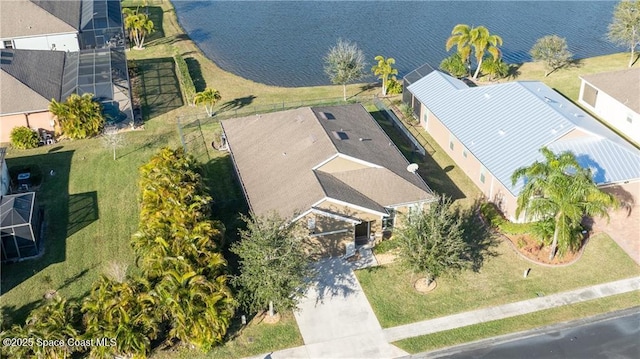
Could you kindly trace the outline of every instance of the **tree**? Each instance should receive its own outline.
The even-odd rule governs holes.
[[[85,337],[90,338],[115,338],[115,345],[94,346],[90,347],[92,357],[105,358],[112,358],[116,356],[124,357],[133,355],[144,356],[150,351],[151,340],[156,338],[158,333],[159,317],[156,308],[156,300],[150,292],[149,282],[142,278],[138,278],[121,281],[116,278],[109,278],[103,275],[93,285],[90,295],[85,299],[82,307],[86,329]]]
[[[489,80],[492,81],[495,79],[505,78],[509,73],[509,65],[505,63],[499,58],[497,59],[489,58],[482,63],[482,71],[489,76]]]
[[[379,55],[374,58],[378,63],[372,67],[371,71],[380,79],[382,80],[382,95],[386,97],[388,86],[387,88],[388,81],[390,76],[399,74],[398,73],[397,69],[393,68],[393,66],[395,63],[395,59],[391,58],[386,58],[386,60],[383,56]]]
[[[444,59],[440,64],[440,69],[444,70],[454,77],[461,78],[468,75],[468,69],[465,65],[460,54],[456,53]]]
[[[125,141],[121,133],[120,134],[115,126],[106,129],[103,131],[102,138],[103,145],[107,148],[111,149],[113,152],[113,159],[116,160],[116,149],[125,145]]]
[[[403,223],[396,231],[394,235],[399,242],[401,261],[416,273],[425,273],[427,285],[442,274],[466,268],[470,265],[470,261],[466,257],[467,245],[463,236],[463,218],[451,210],[451,201],[441,196],[436,202],[432,202],[428,209],[410,211],[405,217]]]
[[[345,40],[339,39],[336,45],[330,49],[324,59],[325,65],[324,70],[333,84],[339,84],[343,85],[343,96],[345,102],[346,100],[346,84],[360,79],[364,77],[365,59],[363,52],[358,48],[357,44]]]
[[[93,94],[86,93],[81,96],[77,94],[72,94],[67,98],[65,102],[58,102],[53,98],[48,108],[57,118],[58,123],[64,134],[70,138],[75,139],[81,139],[98,135],[101,131],[104,125],[104,117],[102,113],[102,106],[99,102],[94,100]]]
[[[572,54],[568,50],[566,40],[556,35],[547,35],[537,40],[536,42],[530,51],[530,54],[534,61],[539,61],[544,62],[545,68],[545,78],[552,72],[556,70],[567,66],[572,61]]]
[[[143,49],[143,46],[146,35],[150,34],[154,32],[154,25],[147,14],[138,13],[138,10],[133,10],[129,8],[123,8],[124,20],[124,27],[126,31],[128,31],[130,40],[133,40],[137,49]]]
[[[474,27],[464,24],[458,24],[453,29],[449,38],[448,37],[445,47],[448,52],[455,45],[464,65],[469,64],[469,59],[472,48],[477,62],[477,67],[473,77],[476,80],[481,70],[484,57],[487,52],[492,55],[493,59],[496,60],[501,56],[498,46],[502,45],[503,41],[501,37],[494,34],[490,34],[489,30],[483,26]]]
[[[197,93],[194,98],[194,104],[199,105],[204,105],[206,113],[211,117],[214,115],[213,108],[216,103],[222,98],[218,90],[211,88],[207,88],[202,92]]]
[[[313,275],[309,256],[302,245],[304,234],[301,227],[295,224],[289,224],[275,213],[265,216],[242,217],[248,228],[240,231],[241,241],[232,247],[232,251],[239,256],[240,275],[235,278],[235,283],[241,287],[242,301],[248,309],[254,311],[263,310],[268,307],[270,316],[274,316],[274,306],[279,311],[294,308],[305,291],[312,284],[308,279]]]
[[[608,217],[608,208],[616,207],[618,203],[615,197],[600,190],[593,181],[591,171],[579,165],[574,154],[567,151],[557,155],[544,146],[540,151],[544,158],[543,162],[536,161],[531,166],[518,168],[512,175],[512,182],[514,186],[521,178],[525,180],[525,184],[517,200],[516,217],[525,211],[525,218],[531,220],[546,221],[552,219],[554,223],[554,230],[549,259],[553,259],[557,249],[561,256],[568,251],[576,251],[581,245],[580,224],[584,215]]]
[[[618,45],[628,47],[631,53],[628,67],[632,67],[634,60],[636,47],[640,44],[640,1],[636,0],[632,1],[628,0],[623,0],[615,8],[612,21],[609,26],[608,31],[608,37],[610,41]]]

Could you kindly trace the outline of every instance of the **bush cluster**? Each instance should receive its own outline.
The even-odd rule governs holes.
[[[188,68],[188,66],[182,55],[176,52],[174,55],[174,60],[178,71],[177,71],[180,84],[183,91],[187,103],[191,104],[193,103],[193,99],[196,93],[196,89]]]
[[[18,149],[29,149],[38,147],[39,140],[38,135],[36,132],[29,128],[24,126],[20,126],[12,129],[10,136],[12,146]]]

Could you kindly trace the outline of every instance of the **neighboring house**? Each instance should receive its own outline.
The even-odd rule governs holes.
[[[417,209],[434,200],[432,191],[418,174],[407,170],[409,163],[361,104],[343,106],[303,108],[222,121],[223,131],[239,178],[252,213],[262,215],[275,211],[282,217],[302,222],[309,231],[312,239],[321,245],[325,254],[336,255],[344,253],[346,244],[365,243],[371,238],[380,238],[393,227],[397,215],[413,208]]]
[[[543,159],[538,150],[545,145],[556,153],[570,151],[575,154],[579,163],[593,171],[594,181],[602,188],[607,188],[611,191],[626,192],[637,199],[640,183],[640,151],[574,104],[541,82],[535,81],[521,81],[477,87],[469,87],[463,82],[439,71],[433,71],[408,86],[406,100],[415,110],[421,124],[426,130],[481,190],[488,199],[498,205],[506,216],[513,221],[524,220],[515,216],[516,200],[523,186],[523,179],[512,186],[511,177],[516,168],[531,165],[534,161]]]
[[[589,110],[597,115],[609,125],[640,146],[640,68],[603,73],[580,76],[581,84],[579,102]]]
[[[84,49],[124,46],[124,41],[120,0],[56,0],[11,0],[9,1],[0,1],[0,48],[5,49],[76,51]]]
[[[6,148],[0,146],[0,199],[9,192],[10,181],[10,177],[5,159],[6,152]]]
[[[10,142],[10,131],[17,126],[26,126],[36,130],[41,129],[52,131],[54,126],[53,115],[47,110],[51,100],[64,101],[71,93],[92,93],[103,105],[108,121],[119,122],[133,118],[127,66],[123,48],[85,50],[76,52],[0,49],[0,142]]]

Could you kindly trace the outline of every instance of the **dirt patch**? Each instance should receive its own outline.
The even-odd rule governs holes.
[[[427,293],[432,291],[437,287],[437,283],[434,279],[428,286],[426,283],[426,278],[422,277],[424,278],[420,278],[414,282],[414,289],[419,292],[422,293]]]
[[[269,312],[264,312],[260,321],[260,322],[268,324],[274,324],[279,322],[281,318],[280,313],[276,312],[273,316],[269,316],[268,313]]]
[[[392,263],[397,259],[397,254],[391,253],[384,253],[380,254],[375,254],[375,258],[379,266],[380,265],[384,265]]]
[[[528,234],[523,234],[515,235],[503,234],[511,243],[513,248],[526,258],[537,263],[551,265],[564,265],[574,263],[581,255],[582,251],[572,252],[565,253],[562,257],[557,254],[550,262],[549,259],[550,250],[551,246],[544,246],[539,240]]]

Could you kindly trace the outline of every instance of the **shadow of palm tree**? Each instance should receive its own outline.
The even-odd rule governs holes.
[[[218,112],[221,112],[237,110],[249,105],[256,99],[256,96],[252,95],[234,99],[223,103]]]

